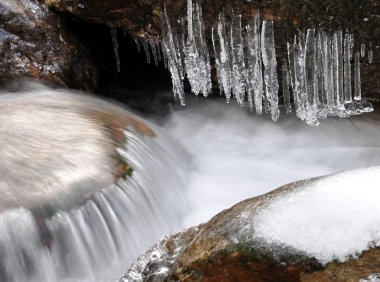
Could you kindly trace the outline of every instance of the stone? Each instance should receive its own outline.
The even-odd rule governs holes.
[[[288,246],[268,242],[258,238],[252,240],[247,233],[252,227],[246,226],[254,216],[267,207],[271,201],[287,197],[292,192],[312,184],[324,178],[317,178],[288,184],[264,195],[243,201],[213,217],[209,222],[169,236],[163,239],[150,249],[134,264],[120,281],[239,281],[332,281],[358,281],[378,272],[380,268],[380,247],[373,247],[364,251],[356,257],[349,258],[343,262],[334,260],[324,264],[306,253]]]
[[[28,0],[8,0],[0,2],[0,82],[8,81],[16,79],[32,79],[45,81],[57,85],[85,90],[94,90],[97,84],[97,72],[91,61],[90,54],[83,45],[68,32],[63,21],[55,14],[50,11],[47,6],[36,1]]]

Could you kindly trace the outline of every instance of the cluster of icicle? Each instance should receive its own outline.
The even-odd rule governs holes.
[[[349,33],[344,35],[342,31],[331,32],[321,29],[308,29],[306,35],[299,30],[292,43],[287,44],[288,58],[284,60],[281,67],[283,96],[286,113],[292,113],[292,101],[298,118],[310,125],[319,125],[319,120],[331,116],[347,117],[365,112],[373,111],[372,105],[361,98],[360,58],[365,56],[365,45],[361,44],[361,50],[354,53],[354,36]],[[211,32],[216,69],[220,93],[225,95],[228,104],[233,96],[242,108],[247,101],[250,109],[260,115],[264,112],[270,114],[273,121],[279,119],[279,83],[277,75],[277,65],[274,36],[273,22],[261,19],[259,11],[254,18],[247,21],[243,32],[241,15],[232,14],[231,21],[226,21],[224,13],[220,13],[217,21],[213,26]],[[201,6],[197,4],[193,5],[192,0],[187,0],[187,17],[179,20],[177,29],[172,27],[165,5],[161,13],[161,25],[162,33],[161,42],[153,37],[143,40],[135,39],[139,52],[142,46],[150,63],[150,46],[156,66],[161,59],[171,74],[174,96],[185,106],[185,94],[183,80],[187,77],[193,93],[207,96],[212,91],[210,59],[206,38]],[[352,99],[351,78],[351,58],[354,58],[354,96]],[[111,31],[118,62],[117,45],[115,31]],[[368,62],[372,62],[373,55],[371,45],[368,52]],[[117,63],[119,69],[121,64]]]
[[[373,111],[372,105],[361,98],[360,56],[364,57],[365,53],[365,45],[361,45],[361,51],[354,51],[354,35],[349,33],[343,34],[342,30],[336,31],[331,34],[327,31],[322,29],[308,29],[306,35],[300,31],[294,38],[294,43],[287,43],[288,55],[288,62],[284,61],[282,67],[282,72],[284,103],[287,112],[291,112],[290,95],[289,89],[291,85],[296,112],[296,116],[310,125],[319,125],[319,119],[324,119],[328,116],[334,116],[345,117]],[[352,97],[351,80],[351,59],[354,58],[354,97]],[[369,54],[369,61],[372,61],[372,50]]]
[[[277,64],[274,44],[273,23],[263,20],[261,29],[259,14],[252,23],[246,26],[247,30],[247,35],[243,40],[241,16],[233,14],[231,24],[227,24],[223,13],[221,13],[217,23],[212,29],[212,37],[220,92],[226,96],[229,103],[232,95],[243,108],[247,96],[251,110],[255,107],[258,114],[262,114],[262,105],[264,100],[264,107],[271,115],[274,122],[279,117],[278,102],[278,93]],[[211,93],[212,88],[211,79],[211,72],[209,51],[207,46],[201,6],[197,4],[193,5],[192,0],[187,1],[187,32],[185,32],[184,19],[180,21],[181,30],[177,31],[172,28],[165,7],[161,15],[162,41],[163,53],[167,54],[168,60],[167,64],[172,76],[174,96],[180,98],[181,104],[185,105],[185,97],[183,87],[183,80],[186,74],[193,92],[197,95],[201,93],[205,96]],[[243,47],[248,45],[248,50]]]

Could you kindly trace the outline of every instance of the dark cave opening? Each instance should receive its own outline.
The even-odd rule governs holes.
[[[165,113],[169,111],[169,104],[178,104],[174,101],[171,90],[172,88],[170,73],[165,67],[162,60],[156,67],[151,53],[151,62],[148,63],[144,50],[141,45],[140,53],[133,38],[127,33],[120,29],[116,29],[117,33],[118,47],[120,59],[120,72],[117,71],[116,61],[110,28],[104,24],[90,23],[84,22],[76,18],[69,16],[62,16],[65,22],[67,27],[88,50],[98,71],[98,85],[95,94],[120,102],[127,105],[134,110],[144,115],[150,115],[159,113]]]

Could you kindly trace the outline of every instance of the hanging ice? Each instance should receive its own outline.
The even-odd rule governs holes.
[[[149,41],[150,48],[151,48],[154,60],[156,67],[158,64],[158,50],[157,48],[155,39],[153,37],[149,37],[148,41]]]
[[[164,9],[161,14],[162,45],[164,53],[167,58],[167,62],[169,70],[171,74],[172,81],[173,87],[173,93],[175,98],[179,98],[182,105],[185,106],[185,96],[183,84],[183,77],[182,73],[183,73],[180,55],[178,51],[175,47],[174,38],[169,19],[167,13],[165,5]]]
[[[227,103],[231,102],[230,101],[232,90],[231,65],[230,42],[226,26],[224,14],[220,13],[216,28],[213,33],[214,45],[214,49],[216,56],[219,60],[219,67],[217,63],[218,78],[219,82],[219,86],[226,97]]]
[[[253,72],[254,68],[253,67],[256,57],[253,51],[253,39],[252,32],[253,34],[252,28],[250,24],[248,24],[245,29],[246,29],[247,34],[243,37],[244,43],[242,44],[248,47],[244,50],[244,56],[246,60],[245,64],[247,68],[246,73],[246,87],[247,95],[249,106],[250,111],[253,111],[254,107],[254,76]]]
[[[185,63],[186,73],[193,93],[197,95],[201,93],[206,97],[211,91],[211,71],[209,59],[209,53],[205,37],[205,30],[203,21],[202,10],[199,4],[195,4],[195,11],[193,11],[193,5],[191,0],[188,0],[187,5],[187,18],[188,32],[185,47]]]
[[[361,93],[361,85],[360,64],[360,58],[358,50],[355,54],[354,63],[354,88],[355,92],[354,97],[354,103],[357,109],[358,109],[362,112],[371,112],[374,110],[373,107],[370,102],[366,101],[367,100],[362,100]]]
[[[134,40],[138,51],[140,54],[141,50],[141,46],[139,41],[136,37]]]
[[[288,62],[284,62],[281,67],[283,96],[285,108],[288,114],[291,110],[291,93],[297,117],[311,125],[319,125],[319,120],[332,116],[346,117],[364,111],[358,106],[360,87],[360,61],[358,69],[355,64],[355,104],[352,99],[351,82],[351,62],[354,44],[353,35],[347,34],[343,42],[343,34],[342,30],[334,31],[332,35],[327,31],[322,29],[308,29],[306,37],[302,31],[298,31],[293,43],[287,43],[287,50]],[[279,104],[278,91],[279,87],[273,27],[273,23],[265,20],[261,23],[259,11],[253,19],[248,21],[243,31],[241,15],[233,14],[230,22],[226,22],[225,15],[220,13],[216,22],[212,27],[211,32],[217,78],[221,95],[224,94],[228,103],[233,95],[239,105],[244,106],[246,92],[251,112],[254,108],[257,114],[262,114],[263,106],[266,113],[270,112],[272,120],[276,121],[279,116],[278,102]],[[174,94],[184,104],[183,78],[187,76],[193,93],[207,96],[211,91],[211,78],[210,57],[206,41],[205,29],[203,21],[202,10],[199,4],[193,5],[192,0],[187,0],[187,17],[178,19],[175,28],[171,28],[169,20],[165,9],[162,15],[162,31],[163,37],[161,41],[162,57],[171,72]],[[150,38],[145,43],[144,50],[150,47],[156,64],[161,59],[158,44],[154,38]],[[368,51],[368,60],[372,61],[373,54],[371,46]],[[359,56],[365,54],[365,45],[361,44]]]
[[[260,28],[260,14],[261,13],[257,12],[254,19],[253,26],[251,22],[246,26],[247,36],[248,57],[247,60],[248,63],[247,68],[248,69],[247,73],[248,87],[249,91],[248,95],[250,103],[250,108],[252,109],[254,103],[255,107],[256,113],[260,115],[262,114],[262,108],[263,86],[262,61],[261,57]]]
[[[309,125],[316,126],[320,123],[317,118],[317,91],[315,66],[316,62],[316,48],[315,29],[308,29],[307,32],[305,50],[305,78],[306,76],[305,84],[307,93],[306,112],[306,123]]]
[[[266,97],[269,103],[272,120],[275,121],[279,118],[278,101],[278,91],[279,87],[277,75],[277,65],[274,40],[273,22],[268,21],[264,20],[262,24],[261,43],[262,59],[264,67],[264,78],[266,93]]]
[[[211,36],[212,34],[212,40],[214,53],[215,63],[217,75],[218,82],[220,94],[221,96],[224,92],[223,87],[223,81],[221,71],[221,55],[220,57],[221,51],[221,47],[219,37],[218,39],[217,25],[216,25],[212,27],[212,31]]]
[[[372,43],[369,44],[368,53],[368,62],[371,64],[373,60],[373,56]]]
[[[361,57],[364,57],[365,55],[365,45],[363,42],[361,45],[361,50],[360,54],[361,52]]]
[[[289,83],[290,78],[289,77],[289,73],[286,61],[285,59],[282,66],[282,86],[284,102],[286,113],[291,113],[292,111],[290,100]]]
[[[343,92],[344,94],[344,87],[343,89],[344,84],[343,61],[342,38],[342,30],[333,33],[332,54],[333,62],[332,66],[333,66],[333,82],[334,88],[333,86],[335,97],[335,108],[334,115],[338,115],[340,117],[347,117],[348,115],[344,106],[344,101],[345,103]],[[351,48],[347,45],[348,50]]]
[[[303,41],[304,35],[300,30],[298,36],[295,36],[293,48],[294,48],[294,81],[295,79],[293,93],[297,100],[298,108],[297,117],[302,120],[306,120],[306,113],[307,97],[305,85],[305,72],[304,45]]]
[[[117,32],[115,28],[112,28],[111,31],[111,36],[113,44],[114,51],[116,60],[117,71],[120,72],[120,59],[118,49]]]
[[[244,106],[245,95],[246,87],[246,71],[244,59],[243,47],[243,43],[241,29],[241,15],[232,15],[231,32],[231,42],[232,64],[232,86],[233,84],[232,90],[233,94],[237,101],[240,106]]]
[[[149,44],[148,40],[144,39],[142,41],[143,48],[145,52],[146,58],[148,63],[150,63],[150,54],[149,47],[148,43]]]
[[[355,106],[352,99],[351,77],[351,56],[353,44],[353,35],[351,34],[345,34],[344,41],[344,106],[346,110],[346,112],[350,115],[360,114],[360,112]]]
[[[296,115],[299,119],[301,114],[300,111],[300,102],[298,94],[300,94],[296,91],[296,87],[298,90],[298,86],[296,86],[295,77],[295,64],[294,45],[288,42],[287,45],[288,60],[289,64],[289,69],[290,79],[293,96],[294,104],[296,112]]]
[[[324,119],[327,118],[327,101],[326,92],[324,91],[323,84],[323,31],[320,29],[317,34],[316,41],[317,41],[316,46],[316,59],[314,71],[315,71],[315,90],[317,91],[316,96],[316,101],[318,109],[317,117],[320,119]]]

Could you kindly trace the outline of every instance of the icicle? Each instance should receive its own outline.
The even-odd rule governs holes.
[[[359,101],[361,100],[361,86],[360,67],[360,61],[359,52],[357,52],[355,53],[354,66],[354,85],[355,89],[354,100]]]
[[[160,43],[158,39],[156,37],[155,44],[156,48],[158,57],[158,61],[162,61],[161,50]]]
[[[360,114],[360,110],[356,109],[352,99],[351,78],[351,57],[353,45],[353,35],[349,34],[345,34],[344,41],[344,96],[344,104],[346,111],[349,115],[355,115]]]
[[[149,44],[149,40],[147,39],[143,39],[142,41],[143,49],[144,49],[148,64],[149,62],[150,64],[150,57]]]
[[[253,41],[252,39],[254,59],[253,64],[253,75],[254,79],[253,92],[255,104],[256,114],[261,115],[263,111],[263,100],[264,92],[263,88],[264,84],[263,79],[262,60],[261,55],[261,42],[260,25],[261,19],[259,10],[257,12],[254,19],[253,30]]]
[[[306,120],[306,110],[307,96],[305,86],[305,67],[304,50],[303,39],[304,35],[300,30],[298,36],[295,36],[294,43],[294,70],[295,88],[293,89],[294,95],[297,99],[298,109],[297,117],[302,120]]]
[[[202,10],[201,6],[197,3],[196,9],[199,26],[200,34],[200,43],[201,49],[200,47],[201,52],[200,53],[202,60],[201,60],[204,65],[203,64],[202,73],[202,92],[205,97],[209,94],[210,94],[212,89],[211,74],[210,57],[207,42],[206,43],[205,27],[203,19]]]
[[[148,41],[149,41],[150,48],[151,48],[155,64],[155,66],[158,66],[158,57],[156,45],[155,39],[153,37],[149,37]]]
[[[164,63],[164,66],[167,70],[168,66],[168,57],[166,51],[166,49],[162,40],[160,43],[160,46],[162,54],[162,59]]]
[[[115,28],[112,28],[111,31],[111,36],[113,44],[114,50],[116,61],[117,71],[120,72],[120,59],[118,49],[117,32]]]
[[[317,103],[318,111],[317,117],[320,119],[324,119],[327,118],[327,100],[326,93],[323,88],[323,31],[318,29],[318,33],[316,39],[317,39],[316,50],[316,54],[315,73],[315,77],[316,99]]]
[[[291,113],[292,111],[290,100],[289,83],[290,78],[289,77],[289,73],[287,65],[286,60],[284,60],[282,66],[282,86],[283,94],[285,109],[287,114]]]
[[[355,54],[354,61],[354,88],[355,92],[354,97],[354,103],[357,109],[358,109],[362,112],[371,112],[374,110],[372,104],[366,100],[362,100],[361,93],[361,84],[360,63],[360,56],[358,50]]]
[[[188,0],[188,6],[187,4],[188,12],[187,18],[188,24],[188,32],[185,50],[185,66],[188,79],[193,93],[197,95],[202,92],[205,97],[211,92],[211,69],[209,61],[209,56],[207,44],[205,39],[205,35],[202,11],[201,7],[197,4],[194,12],[192,1]]]
[[[332,49],[331,38],[326,31],[322,31],[322,54],[323,76],[323,87],[324,95],[326,98],[326,103],[328,115],[333,116],[337,115],[336,112],[334,99],[334,95],[333,74],[333,70]]]
[[[173,89],[174,98],[179,97],[180,101],[183,106],[185,105],[185,95],[184,91],[181,64],[181,58],[178,57],[178,53],[175,47],[174,39],[173,38],[173,34],[166,10],[166,5],[164,5],[164,10],[161,14],[162,45],[163,49],[167,57],[168,67],[170,71],[172,79]]]
[[[245,98],[245,81],[246,81],[244,56],[243,51],[243,46],[241,28],[241,15],[232,15],[231,32],[231,43],[232,63],[233,93],[236,98],[239,105],[243,107]]]
[[[361,50],[360,54],[361,52],[361,57],[364,57],[365,55],[365,45],[363,42],[361,45]]]
[[[320,123],[317,118],[317,111],[316,92],[317,92],[315,79],[316,77],[315,73],[316,55],[316,46],[315,33],[315,29],[308,29],[307,32],[305,50],[305,79],[306,77],[305,84],[307,93],[306,114],[306,123],[309,125],[316,126]]]
[[[135,43],[138,51],[140,54],[141,50],[141,46],[138,39],[136,38],[134,38]]]
[[[178,43],[180,58],[181,56],[181,68],[183,71],[182,75],[184,78],[186,74],[185,59],[185,51],[186,47],[185,40],[185,27],[184,18],[181,18],[180,23],[180,31]]]
[[[248,24],[246,27],[247,36],[243,37],[244,41],[244,45],[246,45],[247,46],[246,51],[244,55],[246,59],[246,68],[247,66],[246,74],[247,82],[246,80],[247,95],[249,106],[250,111],[253,111],[254,107],[254,92],[255,84],[254,67],[255,61],[257,57],[254,51],[253,40],[253,31],[252,27],[253,25]]]
[[[217,30],[220,44],[220,74],[222,82],[224,92],[226,96],[227,103],[229,104],[232,92],[232,88],[231,65],[230,42],[227,32],[224,14],[220,12],[219,17]]]
[[[368,53],[368,62],[371,64],[373,60],[373,56],[372,43],[369,44]]]
[[[278,101],[278,90],[279,88],[277,76],[277,66],[275,49],[274,38],[273,26],[273,22],[268,21],[264,20],[262,24],[261,42],[262,58],[263,63],[264,67],[264,77],[266,92],[266,96],[270,106],[271,116],[273,121],[275,121],[279,118]]]
[[[335,31],[333,35],[332,54],[333,64],[333,77],[334,87],[333,87],[335,95],[335,114],[341,117],[347,117],[348,115],[345,109],[344,102],[344,77],[343,66],[344,68],[343,62],[342,37],[342,30],[338,31]],[[349,57],[350,46],[347,43],[347,52],[348,50],[347,56]]]
[[[299,103],[300,103],[299,99],[298,94],[296,91],[295,78],[295,71],[294,64],[295,60],[294,55],[294,45],[288,42],[287,45],[288,60],[289,66],[289,73],[291,85],[293,96],[294,104],[296,112],[296,115],[299,119],[300,117],[300,107]]]
[[[221,50],[220,41],[218,37],[217,29],[217,25],[213,27],[212,28],[212,40],[214,52],[215,62],[217,74],[218,83],[220,92],[220,95],[222,95],[224,91],[223,87],[223,83],[221,71],[221,56],[220,58]]]

